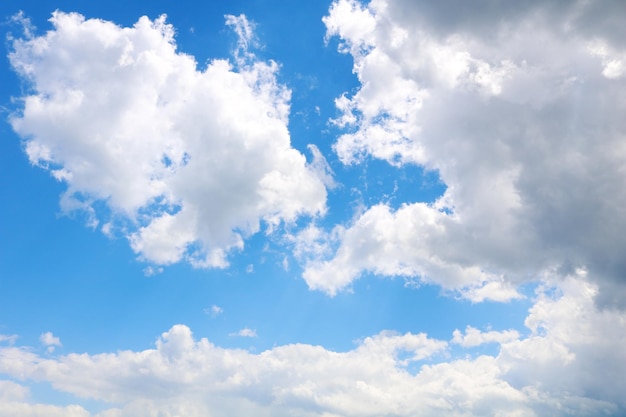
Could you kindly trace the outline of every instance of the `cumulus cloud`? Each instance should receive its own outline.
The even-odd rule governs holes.
[[[59,337],[54,336],[52,332],[47,332],[40,335],[40,341],[43,345],[47,347],[47,352],[52,353],[55,349],[57,347],[63,346],[62,345]]]
[[[45,346],[61,346],[61,343],[59,338],[55,336],[54,336],[52,332],[47,332],[40,335],[40,339],[41,343]]]
[[[461,353],[459,358],[449,357],[448,342],[431,338],[427,334],[398,333],[385,331],[358,341],[354,349],[343,352],[332,351],[320,346],[293,344],[274,347],[257,354],[245,350],[220,348],[204,338],[196,339],[187,326],[177,325],[161,335],[153,349],[96,354],[71,354],[54,358],[38,356],[26,347],[0,346],[0,374],[23,381],[48,382],[56,390],[111,405],[98,414],[89,414],[78,401],[71,411],[80,416],[119,417],[231,415],[287,416],[436,416],[445,415],[470,417],[490,415],[533,416],[619,416],[626,412],[625,392],[626,353],[621,348],[626,342],[626,317],[623,311],[597,308],[594,302],[597,285],[589,283],[581,270],[566,278],[546,278],[546,284],[537,288],[534,303],[526,317],[526,335],[510,331],[480,331],[472,327],[454,332],[452,341],[460,349],[490,342],[498,345],[498,354],[492,355]],[[35,407],[48,407],[52,415],[59,415],[62,408],[52,404],[33,405],[26,401],[27,390],[12,382],[0,382],[11,394],[0,398],[0,410],[31,410]],[[22,415],[44,415],[25,411]]]
[[[338,37],[340,51],[352,55],[360,87],[356,92],[344,94],[335,101],[340,115],[333,122],[346,129],[333,146],[344,164],[358,164],[369,158],[379,158],[397,167],[413,163],[438,173],[447,191],[434,203],[408,203],[395,210],[384,204],[374,205],[340,231],[338,249],[329,258],[311,258],[303,275],[310,287],[333,293],[347,287],[364,272],[390,276],[411,276],[453,290],[474,301],[491,300],[505,301],[520,296],[515,289],[520,282],[537,279],[553,270],[565,275],[581,267],[600,285],[599,301],[605,305],[623,304],[625,291],[626,213],[626,143],[624,58],[626,51],[623,25],[615,24],[616,1],[602,6],[594,2],[526,2],[522,4],[444,1],[435,4],[402,0],[373,0],[367,4],[352,0],[336,0],[324,19],[328,38]]]
[[[163,265],[185,260],[199,267],[224,267],[229,250],[243,247],[245,238],[259,231],[263,224],[271,231],[284,222],[294,222],[300,215],[315,216],[325,211],[327,177],[318,178],[321,161],[313,148],[313,167],[308,166],[305,156],[291,146],[287,127],[290,91],[276,81],[277,63],[259,61],[248,48],[254,45],[253,25],[243,16],[227,16],[226,21],[240,37],[233,62],[215,59],[200,71],[193,58],[176,50],[173,27],[166,23],[164,16],[152,21],[144,16],[132,27],[120,27],[111,22],[56,11],[50,20],[54,28],[44,35],[36,36],[27,31],[25,38],[13,40],[10,61],[16,72],[30,84],[28,94],[21,98],[23,106],[10,120],[14,129],[23,139],[30,162],[47,170],[68,187],[61,199],[62,211],[84,210],[94,227],[104,221],[103,233],[127,237],[134,251],[144,260]]]

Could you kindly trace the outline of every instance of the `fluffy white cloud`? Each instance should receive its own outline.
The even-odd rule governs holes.
[[[395,210],[383,205],[372,206],[345,229],[340,228],[338,248],[334,256],[309,261],[304,277],[310,286],[332,294],[347,286],[364,271],[382,275],[408,275],[458,291],[476,302],[485,299],[506,300],[517,296],[516,284],[557,269],[565,275],[582,266],[600,286],[599,300],[606,304],[623,304],[625,291],[626,215],[626,118],[626,79],[622,76],[626,47],[623,25],[616,24],[617,2],[527,2],[523,4],[445,1],[434,4],[404,0],[373,0],[367,4],[352,0],[336,0],[324,20],[328,37],[339,37],[341,50],[352,55],[360,87],[354,94],[340,96],[335,103],[341,114],[334,122],[347,129],[333,147],[344,164],[356,164],[370,157],[382,159],[393,165],[416,164],[437,172],[448,189],[434,204],[412,203]]]
[[[12,127],[25,139],[25,148],[31,162],[49,170],[53,176],[68,185],[60,203],[64,211],[82,209],[91,215],[91,224],[97,225],[102,218],[107,219],[102,230],[108,235],[120,233],[129,238],[132,247],[142,258],[158,264],[168,264],[185,259],[197,266],[226,266],[228,250],[242,247],[244,238],[259,231],[263,222],[271,230],[284,222],[293,222],[301,215],[318,215],[325,211],[327,175],[320,179],[317,174],[323,166],[317,151],[313,149],[313,166],[309,167],[304,156],[291,146],[287,126],[290,92],[276,81],[277,63],[258,61],[246,47],[253,44],[252,26],[244,16],[227,16],[227,23],[241,36],[234,63],[216,59],[200,71],[193,58],[175,50],[174,29],[161,17],[153,22],[144,16],[132,27],[119,27],[113,23],[95,19],[86,20],[78,14],[55,12],[50,20],[55,27],[44,35],[14,40],[10,60],[16,72],[30,83],[30,94],[22,98],[23,110],[11,117]],[[103,202],[108,210],[95,210]]]
[[[488,343],[497,343],[501,344],[519,339],[519,334],[516,330],[498,331],[491,331],[483,332],[471,326],[467,326],[464,335],[458,329],[453,332],[453,336],[452,343],[459,344],[464,347],[473,347]]]
[[[312,252],[315,257],[303,275],[310,288],[323,290],[332,295],[349,284],[364,269],[381,275],[400,276],[422,276],[423,280],[437,283],[450,290],[460,289],[465,296],[477,302],[486,299],[506,300],[520,296],[500,275],[487,273],[472,262],[472,258],[462,259],[455,263],[449,261],[453,248],[443,247],[447,225],[453,224],[452,216],[421,203],[404,205],[394,213],[385,205],[377,205],[370,208],[357,219],[348,229],[338,228],[328,237],[314,228],[306,228],[297,242],[296,253]],[[325,246],[333,244],[333,240],[339,240],[341,244],[330,262],[322,260],[319,255],[326,251]],[[441,251],[433,254],[433,246],[438,245]]]
[[[469,326],[464,333],[455,332],[452,340],[460,348],[495,342],[500,347],[497,356],[462,354],[462,359],[449,357],[448,343],[420,334],[385,332],[360,340],[355,348],[346,352],[334,352],[319,346],[300,344],[278,346],[257,354],[242,350],[221,348],[204,339],[195,339],[188,327],[178,324],[160,336],[155,349],[96,354],[71,354],[54,358],[38,356],[25,347],[0,347],[0,373],[19,380],[50,383],[54,389],[85,398],[102,401],[118,408],[105,409],[97,417],[198,416],[256,415],[263,416],[441,416],[566,416],[622,415],[626,410],[624,374],[626,370],[626,315],[622,310],[601,310],[593,303],[598,287],[587,281],[582,270],[575,276],[555,279],[553,285],[540,286],[526,320],[527,334],[522,336],[514,331],[481,332]],[[12,382],[2,382],[12,394],[2,398],[0,410],[29,410],[14,415],[38,415],[33,407],[49,407],[53,416],[62,408],[55,405],[31,405],[24,389]],[[76,415],[89,415],[77,404],[73,410]]]
[[[47,332],[40,335],[40,341],[43,345],[47,347],[47,351],[50,353],[54,352],[55,348],[61,346],[62,346],[60,339],[52,334],[51,332]]]
[[[43,345],[48,346],[61,346],[60,338],[57,337],[52,334],[52,332],[47,332],[40,335],[40,340]]]

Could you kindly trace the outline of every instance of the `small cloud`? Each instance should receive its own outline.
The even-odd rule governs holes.
[[[163,268],[161,267],[157,267],[149,266],[143,269],[144,276],[148,277],[153,276],[159,274],[163,272]]]
[[[247,264],[246,271],[248,273],[252,273],[254,270],[254,266],[253,264],[249,264],[248,266]]]
[[[253,338],[257,337],[257,335],[256,330],[251,329],[246,327],[238,331],[239,332],[228,334],[231,336],[248,337]]]
[[[485,301],[508,302],[512,300],[524,298],[523,295],[518,292],[516,288],[502,280],[493,280],[491,281],[483,282],[477,285],[460,290],[461,296],[469,300],[473,303],[480,303]]]
[[[47,332],[40,335],[40,340],[43,345],[47,347],[47,352],[50,353],[54,352],[55,348],[55,347],[59,346],[58,347],[62,346],[60,339],[52,334],[52,332]]]
[[[205,314],[215,317],[223,313],[223,309],[220,307],[216,305],[212,305],[210,308],[206,308],[203,310]]]
[[[313,160],[308,165],[309,169],[319,178],[328,189],[334,189],[338,187],[337,183],[334,179],[334,173],[332,169],[321,152],[318,147],[313,144],[308,144],[307,147],[313,156]]]
[[[457,329],[454,329],[452,343],[461,345],[466,348],[478,346],[489,343],[496,343],[500,344],[512,342],[519,339],[520,335],[516,330],[492,331],[483,332],[471,326],[467,326],[464,334]]]
[[[104,235],[109,238],[113,238],[112,226],[111,222],[107,222],[101,226],[101,230]]]
[[[283,270],[288,272],[289,270],[289,262],[287,258],[288,257],[284,257],[282,261],[282,266]]]

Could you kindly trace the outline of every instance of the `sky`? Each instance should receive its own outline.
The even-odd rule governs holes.
[[[0,417],[187,417],[258,416],[262,417],[487,416],[626,416],[626,117],[626,4],[622,1],[505,1],[323,0],[291,2],[273,0],[90,2],[79,0],[4,1],[0,5],[0,29],[4,38],[0,82]]]

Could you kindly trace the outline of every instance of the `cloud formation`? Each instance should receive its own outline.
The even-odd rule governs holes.
[[[340,51],[352,55],[360,87],[354,94],[344,94],[335,101],[340,114],[334,122],[347,130],[333,146],[343,164],[358,164],[373,157],[398,167],[413,163],[437,172],[448,189],[435,203],[408,202],[396,210],[382,203],[366,210],[348,226],[336,229],[338,250],[331,257],[310,260],[304,276],[309,286],[332,294],[348,286],[364,272],[388,276],[408,276],[455,291],[474,301],[489,299],[502,301],[517,297],[517,284],[557,271],[565,276],[582,267],[600,284],[599,302],[606,305],[623,305],[625,292],[626,214],[626,118],[625,32],[610,11],[619,3],[571,2],[477,3],[447,2],[429,3],[398,0],[374,0],[367,4],[352,0],[336,0],[324,19],[328,38],[338,37]]]
[[[41,343],[45,346],[49,347],[50,346],[61,346],[61,344],[60,339],[52,334],[52,332],[48,332],[41,334],[40,339]]]
[[[47,332],[40,335],[40,341],[43,345],[47,347],[47,352],[50,353],[54,352],[55,348],[58,347],[62,346],[62,345],[59,337],[54,336],[52,332]]]
[[[626,342],[626,316],[622,310],[598,310],[594,302],[597,286],[587,281],[582,270],[577,275],[553,280],[557,286],[547,284],[537,289],[536,297],[525,321],[526,329],[523,335],[513,331],[480,331],[469,326],[464,333],[455,330],[452,340],[456,350],[493,342],[499,349],[496,355],[462,353],[450,359],[450,343],[421,334],[384,332],[362,339],[351,351],[337,352],[313,345],[295,344],[280,346],[255,354],[245,350],[221,348],[202,338],[196,340],[187,326],[176,325],[160,336],[154,349],[96,354],[72,354],[53,358],[39,356],[24,346],[0,346],[0,374],[21,382],[1,381],[0,410],[19,410],[20,416],[41,415],[44,409],[51,415],[69,415],[103,417],[186,416],[191,417],[241,415],[278,416],[439,416],[443,414],[453,416],[571,416],[622,415],[626,412],[625,391],[626,353],[621,348]],[[103,402],[102,412],[92,415],[80,405],[63,407],[30,402],[26,383],[47,381],[56,390]]]
[[[247,337],[252,338],[256,338],[257,336],[256,330],[247,327],[243,328],[237,332],[229,334],[232,336]]]
[[[264,223],[270,232],[284,222],[294,222],[300,215],[315,216],[325,212],[326,191],[322,180],[316,174],[321,163],[314,148],[314,166],[309,169],[305,156],[291,147],[287,126],[290,92],[276,81],[277,63],[259,61],[248,48],[253,42],[252,26],[244,16],[227,16],[227,22],[240,37],[234,61],[213,60],[201,71],[193,58],[176,50],[173,28],[161,17],[153,21],[144,16],[132,27],[121,27],[109,22],[56,11],[50,20],[54,28],[42,36],[27,36],[13,41],[10,61],[15,71],[29,83],[29,94],[23,97],[23,109],[11,117],[12,127],[23,139],[30,162],[50,171],[53,176],[68,186],[60,201],[63,212],[83,210],[90,215],[90,223],[109,235],[120,234],[128,238],[133,249],[143,259],[158,264],[169,264],[183,260],[202,267],[224,267],[229,249],[242,248],[245,238],[259,231]]]

